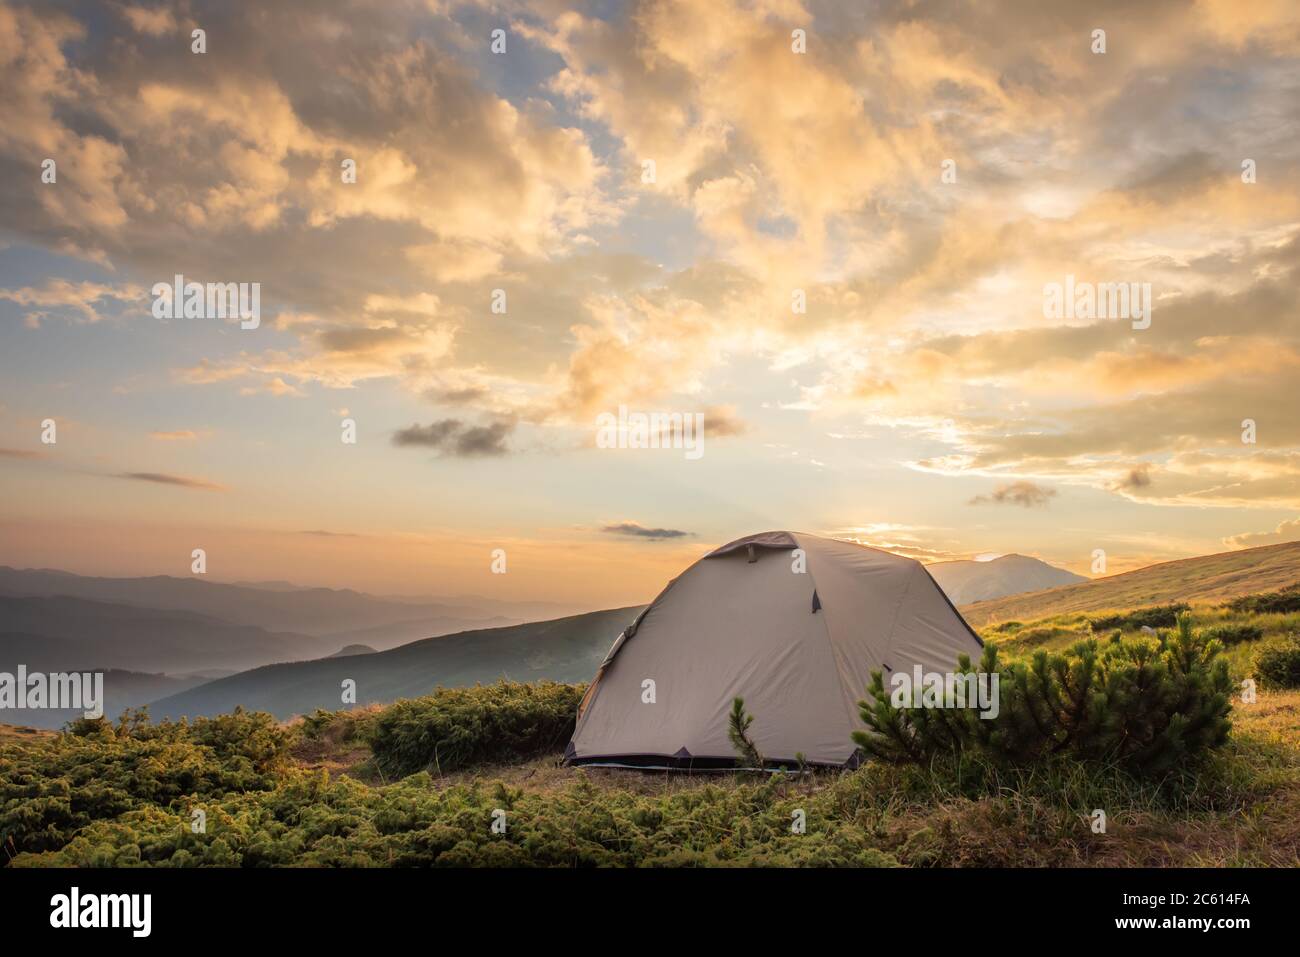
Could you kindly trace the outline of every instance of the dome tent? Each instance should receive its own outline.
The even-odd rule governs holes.
[[[887,688],[890,674],[920,666],[926,671],[950,672],[963,652],[977,659],[983,644],[919,562],[876,549],[802,533],[775,531],[740,538],[705,555],[674,580],[614,641],[581,703],[575,732],[566,752],[567,763],[659,767],[733,767],[736,756],[727,732],[733,698],[741,697],[754,720],[749,735],[768,762],[791,763],[800,752],[810,764],[854,766],[858,755],[850,733],[863,727],[856,702],[865,696],[872,669],[883,669]]]

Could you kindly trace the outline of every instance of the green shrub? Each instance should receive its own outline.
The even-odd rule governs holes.
[[[272,789],[286,753],[288,737],[270,714],[239,711],[218,718],[150,724],[145,713],[125,713],[115,725],[103,718],[73,721],[67,731],[43,747],[21,746],[0,748],[0,842],[11,840],[19,851],[35,851],[60,847],[86,825],[149,807],[184,809],[194,796],[209,799],[232,793]]]
[[[523,684],[504,681],[494,685],[440,690],[430,696],[398,702],[381,712],[369,734],[377,768],[387,776],[404,776],[430,768],[446,772],[474,763],[523,759],[562,748],[574,731],[577,707],[585,686],[546,682]]]
[[[1256,677],[1263,686],[1270,688],[1300,688],[1300,639],[1293,636],[1288,642],[1264,649],[1256,660]]]
[[[1224,605],[1235,612],[1256,614],[1279,613],[1290,613],[1300,611],[1300,583],[1275,592],[1240,596],[1229,601]]]
[[[111,821],[94,821],[58,851],[18,855],[13,866],[246,866],[451,867],[820,866],[887,866],[899,864],[871,830],[860,826],[830,799],[803,794],[778,775],[758,784],[715,785],[655,796],[597,787],[580,771],[572,785],[547,793],[472,782],[436,789],[427,773],[418,773],[386,787],[372,788],[349,779],[290,770],[274,792],[229,796],[209,809],[206,834],[191,834],[185,815],[148,807]],[[492,833],[492,813],[497,807],[507,810],[507,833]],[[790,829],[795,808],[806,810],[807,833],[797,834]]]
[[[1225,742],[1230,728],[1228,717],[1233,686],[1218,643],[1192,633],[1189,616],[1181,616],[1176,631],[1153,639],[1124,640],[1119,634],[1104,643],[1091,639],[1074,645],[1061,655],[1038,650],[1029,661],[999,666],[996,646],[987,644],[978,671],[998,675],[999,714],[985,720],[973,707],[956,709],[895,706],[884,688],[881,671],[873,671],[868,700],[859,702],[861,717],[870,730],[855,732],[854,739],[868,754],[893,762],[927,764],[938,757],[970,751],[1002,766],[1024,767],[1062,756],[1095,763],[1116,763],[1140,774],[1158,773]],[[963,655],[958,668],[961,673],[973,672],[969,658]]]
[[[1263,629],[1257,625],[1236,623],[1238,624],[1227,624],[1210,628],[1206,633],[1208,638],[1219,641],[1225,647],[1249,641],[1254,641],[1262,639],[1264,635]]]
[[[1152,629],[1174,627],[1179,616],[1188,611],[1190,606],[1185,603],[1174,603],[1169,605],[1145,607],[1125,612],[1088,618],[1095,633],[1117,629],[1123,631],[1135,631],[1147,626]]]
[[[323,741],[336,745],[367,742],[382,709],[377,705],[370,705],[365,707],[334,711],[319,709],[303,717],[296,729],[302,738],[309,741]]]

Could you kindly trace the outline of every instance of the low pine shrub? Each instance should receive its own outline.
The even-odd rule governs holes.
[[[427,769],[445,772],[476,763],[524,759],[561,749],[574,731],[577,709],[585,686],[548,682],[525,684],[504,681],[493,685],[439,690],[430,696],[400,701],[385,709],[373,724],[368,734],[376,765],[385,776],[405,776]]]
[[[1206,633],[1208,638],[1219,641],[1225,647],[1249,641],[1254,641],[1262,639],[1264,634],[1263,629],[1255,624],[1227,624],[1211,628]]]
[[[38,851],[61,847],[80,829],[93,822],[148,809],[171,808],[180,814],[191,798],[214,799],[230,794],[274,789],[287,752],[288,737],[270,714],[240,711],[218,717],[152,724],[142,712],[124,714],[115,725],[104,718],[72,721],[68,730],[47,746],[0,748],[0,841],[21,851]]]
[[[335,746],[368,741],[372,727],[382,709],[379,705],[373,704],[365,707],[334,711],[318,709],[311,714],[303,716],[298,732],[304,740],[326,742]]]
[[[881,671],[873,671],[868,700],[859,702],[860,713],[869,730],[856,732],[853,739],[870,755],[889,761],[928,765],[937,758],[969,752],[1004,767],[1026,767],[1059,757],[1123,766],[1136,774],[1160,773],[1227,741],[1233,685],[1219,643],[1192,632],[1190,617],[1181,616],[1176,630],[1157,637],[1126,640],[1118,635],[1103,643],[1093,638],[1076,644],[1061,654],[1038,650],[1029,661],[999,665],[996,646],[987,644],[978,671],[998,675],[999,713],[989,720],[972,708],[954,709],[896,706],[885,689]],[[963,656],[958,669],[962,674],[973,671],[969,657]]]
[[[1139,630],[1143,627],[1148,627],[1153,629],[1174,627],[1179,616],[1188,611],[1190,606],[1185,603],[1174,603],[1169,605],[1145,607],[1125,612],[1094,617],[1089,620],[1095,633],[1118,629],[1126,632]]]
[[[1282,689],[1300,688],[1300,638],[1292,636],[1288,642],[1264,649],[1256,660],[1256,678],[1264,687]]]
[[[737,755],[738,764],[743,768],[762,769],[764,765],[764,760],[748,732],[755,718],[745,711],[743,698],[735,697],[729,719],[728,736]]]
[[[1300,584],[1274,592],[1241,596],[1228,601],[1224,606],[1238,613],[1265,614],[1272,613],[1290,613],[1300,611]]]

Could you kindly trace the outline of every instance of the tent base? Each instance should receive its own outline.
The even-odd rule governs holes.
[[[564,766],[617,768],[635,770],[706,772],[719,773],[737,771],[798,772],[799,764],[792,759],[768,759],[763,768],[743,767],[738,765],[735,757],[700,756],[639,755],[611,755],[586,757],[565,757]],[[822,762],[805,762],[805,767],[824,769],[853,769],[859,766],[862,759],[860,753],[856,753],[842,763]]]

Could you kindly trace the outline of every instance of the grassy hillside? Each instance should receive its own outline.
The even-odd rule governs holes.
[[[1064,613],[1121,609],[1179,601],[1211,601],[1256,592],[1274,591],[1300,580],[1300,542],[1235,551],[1163,563],[1078,584],[970,604],[960,610],[974,628],[1012,619],[1026,621]]]
[[[1237,681],[1254,675],[1256,659],[1263,649],[1275,646],[1300,633],[1300,611],[1264,613],[1236,611],[1222,602],[1192,603],[1186,612],[1197,630],[1209,632],[1219,638],[1232,675]],[[1014,658],[1028,657],[1037,649],[1058,651],[1095,635],[1104,636],[1118,630],[1131,635],[1138,632],[1142,624],[1142,612],[1113,613],[1107,612],[1069,612],[1027,622],[1011,619],[979,629],[981,636],[986,642],[996,643],[1001,651]],[[1165,612],[1169,621],[1180,605],[1147,606],[1148,610]],[[1115,619],[1119,619],[1119,624],[1108,624]]]
[[[632,607],[501,628],[477,630],[419,641],[383,652],[274,665],[240,673],[152,703],[150,710],[154,717],[216,715],[242,706],[249,710],[269,712],[280,718],[340,707],[341,684],[346,678],[356,681],[357,703],[385,702],[428,693],[438,686],[451,687],[508,678],[519,681],[555,680],[568,682],[589,680],[616,637],[641,609]]]

